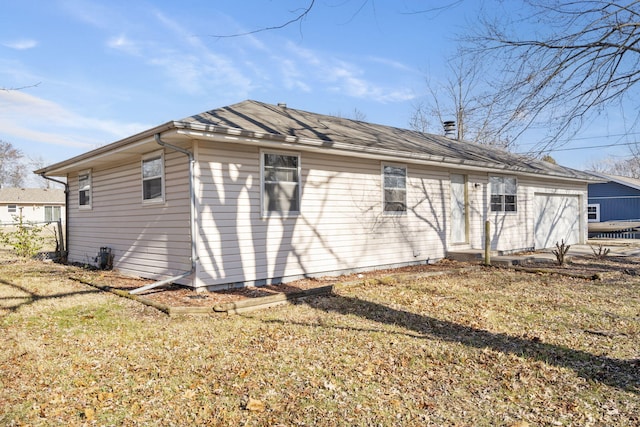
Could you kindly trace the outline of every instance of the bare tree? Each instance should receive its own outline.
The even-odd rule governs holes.
[[[25,164],[22,162],[23,156],[22,152],[11,144],[0,140],[0,187],[8,186],[11,187],[20,187],[23,183],[27,172]]]
[[[410,122],[410,128],[423,132],[441,133],[443,121],[454,120],[456,123],[456,139],[461,140],[468,140],[484,144],[501,146],[506,148],[510,147],[510,138],[502,126],[496,111],[496,100],[489,87],[482,78],[485,74],[483,67],[483,63],[475,58],[458,53],[447,61],[447,70],[448,76],[443,83],[438,84],[427,78],[427,100],[416,104]]]
[[[597,0],[526,0],[521,14],[516,17],[494,7],[495,13],[482,15],[481,32],[467,38],[472,47],[470,51],[499,66],[494,69],[503,77],[496,87],[500,106],[505,118],[503,126],[510,126],[513,120],[522,123],[514,137],[516,138],[528,129],[539,126],[547,130],[547,137],[534,147],[532,151],[542,153],[558,145],[560,136],[569,136],[591,117],[613,103],[622,103],[636,94],[636,84],[640,78],[640,0],[601,1]],[[638,124],[637,116],[633,121],[634,126]]]
[[[344,114],[340,111],[333,113],[329,114],[335,117],[344,118],[359,121],[366,121],[366,115],[363,111],[359,110],[356,106],[350,114]]]
[[[623,176],[638,179],[640,179],[640,149],[637,147],[630,147],[630,157],[619,159],[615,159],[611,157],[607,157],[596,162],[592,162],[592,164],[588,166],[587,170],[600,173]]]

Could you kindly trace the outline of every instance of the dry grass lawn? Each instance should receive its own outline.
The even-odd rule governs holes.
[[[398,283],[390,279],[374,284],[344,288],[334,294],[246,315],[170,318],[156,310],[68,279],[77,268],[33,261],[13,261],[0,264],[0,425],[392,425],[525,426],[529,425],[640,426],[640,278],[630,275],[610,281],[594,281],[492,269]]]

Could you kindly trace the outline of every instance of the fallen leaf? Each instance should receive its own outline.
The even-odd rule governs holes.
[[[85,418],[87,421],[91,421],[94,420],[95,416],[95,411],[93,408],[89,407],[87,408],[85,408],[83,413]]]
[[[324,384],[324,388],[328,390],[333,391],[336,389],[336,386],[332,383],[329,381],[325,381]]]
[[[265,404],[261,401],[256,399],[250,398],[249,398],[245,407],[246,410],[257,412],[263,412],[265,409]]]

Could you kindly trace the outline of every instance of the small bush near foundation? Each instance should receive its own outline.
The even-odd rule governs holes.
[[[560,243],[556,242],[556,249],[551,251],[556,257],[557,264],[560,266],[564,266],[566,259],[566,255],[569,250],[571,246],[571,245],[566,244],[563,239]]]
[[[599,260],[602,260],[606,258],[610,252],[610,248],[606,248],[601,244],[600,244],[596,247],[590,245],[590,247],[594,254],[594,257]]]

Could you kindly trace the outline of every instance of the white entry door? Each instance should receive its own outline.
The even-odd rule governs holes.
[[[451,243],[468,243],[467,222],[467,204],[466,181],[466,176],[458,174],[451,174],[450,178],[451,184],[450,188],[451,198]]]

